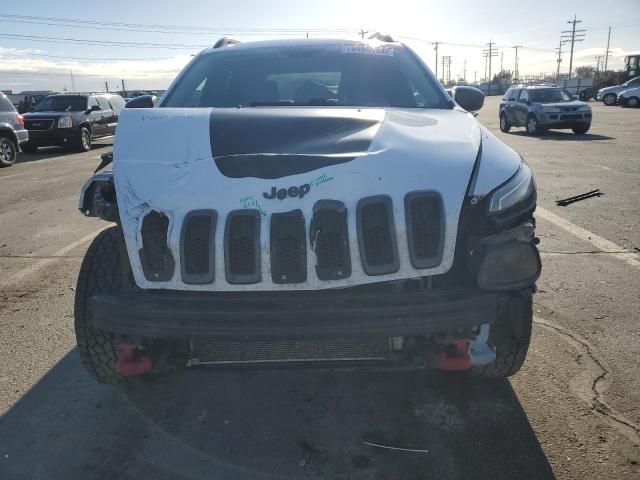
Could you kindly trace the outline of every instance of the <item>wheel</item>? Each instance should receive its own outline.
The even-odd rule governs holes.
[[[501,131],[506,133],[510,131],[511,127],[511,126],[507,118],[506,119],[506,115],[504,112],[500,114],[500,129]]]
[[[640,100],[639,98],[634,96],[635,97],[630,97],[627,101],[627,106],[630,107],[638,107],[640,104]]]
[[[7,167],[13,165],[16,159],[17,147],[14,141],[10,138],[6,136],[0,136],[0,167]]]
[[[603,103],[608,106],[611,106],[616,104],[616,100],[617,100],[616,94],[612,93],[609,93],[604,95],[603,99]]]
[[[586,125],[580,126],[572,128],[572,131],[576,134],[581,135],[587,133],[590,128],[590,124],[588,124]]]
[[[81,130],[79,143],[77,147],[79,151],[84,152],[91,150],[91,134],[90,130],[86,127],[82,127]]]
[[[112,334],[96,329],[92,325],[92,314],[89,301],[90,297],[98,293],[122,291],[126,277],[123,273],[123,264],[128,265],[128,259],[121,258],[121,230],[117,227],[112,227],[101,232],[92,242],[84,258],[77,281],[74,310],[74,324],[78,348],[84,365],[90,375],[101,383],[112,384],[119,384],[126,383],[126,379],[117,372],[116,367],[117,355],[115,342]]]
[[[501,310],[496,321],[490,327],[488,344],[495,350],[496,358],[492,363],[485,365],[472,367],[471,372],[472,377],[487,379],[500,379],[511,376],[518,372],[524,363],[530,343],[533,316],[532,311],[532,292],[513,294],[507,303]]]
[[[537,118],[533,115],[529,115],[527,119],[526,127],[527,133],[534,136],[540,133],[541,133],[541,129],[538,124]]]
[[[27,153],[34,154],[38,152],[38,146],[32,144],[28,142],[24,142],[20,147],[23,152]]]

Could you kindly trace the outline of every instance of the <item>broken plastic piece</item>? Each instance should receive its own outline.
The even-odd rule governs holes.
[[[589,198],[602,196],[604,193],[597,189],[585,193],[564,199],[559,200],[555,201],[558,206],[566,206],[573,203]]]
[[[458,371],[470,369],[472,366],[472,362],[469,353],[469,341],[466,339],[455,339],[452,344],[445,347],[445,350],[436,354],[436,366],[438,369],[450,371]]]
[[[151,370],[152,366],[152,363],[150,358],[142,353],[135,345],[129,344],[120,344],[118,347],[118,356],[116,364],[116,369],[119,374],[126,377],[129,377],[143,374]]]
[[[471,359],[473,365],[486,365],[494,361],[496,357],[496,353],[488,344],[488,339],[490,328],[490,324],[485,324],[480,327],[480,331],[477,337],[471,341],[469,350]]]

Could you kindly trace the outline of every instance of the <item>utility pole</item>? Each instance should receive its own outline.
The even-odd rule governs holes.
[[[474,71],[474,85],[477,81],[477,71]]]
[[[502,50],[501,54],[500,65],[500,72],[504,71],[503,70],[503,57],[504,52]]]
[[[515,49],[515,53],[514,72],[514,81],[516,81],[519,79],[518,60],[518,49],[523,46],[521,45],[514,45],[516,46],[511,47]]]
[[[463,80],[466,84],[466,77],[467,67],[466,69],[467,61],[465,57],[463,65]]]
[[[562,36],[560,40],[559,46],[560,47],[556,48],[557,52],[557,65],[556,82],[559,78],[560,66],[561,65],[562,57],[561,55],[562,51],[562,46],[564,42],[563,43]]]
[[[567,23],[572,24],[572,30],[562,31],[563,39],[564,40],[570,41],[571,45],[570,54],[570,61],[568,78],[571,79],[572,69],[572,65],[574,49],[575,42],[584,41],[586,29],[580,29],[576,30],[576,26],[578,23],[582,23],[582,21],[577,20],[576,15],[574,15],[574,19],[570,21],[567,21]]]
[[[438,78],[438,47],[441,42],[434,42],[433,45],[434,45],[435,55],[435,77]]]
[[[127,95],[125,84],[125,83],[124,79],[121,79],[123,95],[125,98]]]
[[[606,73],[608,65],[608,58],[610,51],[610,47],[611,27],[609,27],[608,34],[607,47],[605,56],[604,71]]]
[[[105,89],[108,94],[109,92],[109,90],[108,83],[109,82],[105,81]]]
[[[605,57],[603,55],[599,55],[594,57],[596,61],[596,73],[600,71],[600,64],[601,60]]]
[[[369,31],[364,31],[362,27],[359,33],[360,34],[362,39],[364,39],[365,34],[369,33]]]
[[[71,86],[72,92],[76,93],[76,90],[74,78],[72,70],[70,70],[70,74]]]
[[[487,96],[490,96],[491,92],[491,85],[492,81],[491,74],[491,69],[492,57],[497,56],[498,52],[492,48],[496,44],[490,40],[486,45],[488,46],[488,49],[483,50],[483,54],[486,56],[488,65],[488,85]]]

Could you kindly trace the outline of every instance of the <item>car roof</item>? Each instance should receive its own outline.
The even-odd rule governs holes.
[[[243,50],[289,46],[307,46],[311,45],[320,47],[324,46],[329,47],[338,44],[368,44],[373,46],[386,45],[392,45],[398,47],[403,47],[403,44],[399,42],[389,42],[376,39],[363,39],[343,38],[338,37],[334,38],[314,38],[312,39],[302,38],[256,41],[232,43],[215,48],[213,46],[205,49],[201,53],[210,53],[220,51],[228,51],[228,49]]]

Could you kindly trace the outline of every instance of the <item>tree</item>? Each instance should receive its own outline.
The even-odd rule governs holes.
[[[593,66],[586,65],[588,66],[581,66],[576,68],[575,71],[576,77],[581,78],[592,78],[594,74],[595,70]]]

